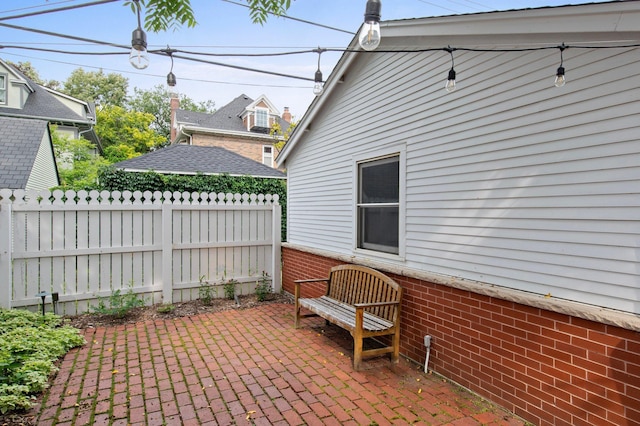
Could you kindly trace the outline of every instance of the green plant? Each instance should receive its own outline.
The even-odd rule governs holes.
[[[236,284],[238,284],[238,281],[233,278],[226,282],[225,283],[223,279],[223,285],[225,297],[227,299],[233,300],[235,297],[235,292]]]
[[[50,313],[44,315],[24,310],[8,310],[0,309],[0,324],[4,324],[0,331],[0,413],[29,408],[34,400],[33,394],[46,388],[50,373],[57,371],[54,362],[72,348],[84,344],[84,339],[80,334],[79,330],[62,324],[62,318]]]
[[[208,283],[204,278],[206,277],[204,275],[199,278],[200,286],[198,292],[198,297],[204,304],[208,305],[212,304],[215,294],[213,286]]]
[[[162,313],[171,313],[174,309],[175,311],[175,306],[171,304],[166,304],[162,305],[157,308],[157,312]]]
[[[256,285],[255,291],[256,295],[258,301],[262,301],[266,300],[269,294],[271,294],[271,280],[269,275],[264,270],[261,277],[259,281]]]
[[[114,290],[108,298],[98,297],[98,305],[92,308],[94,312],[107,315],[111,315],[120,318],[124,317],[133,309],[139,307],[144,306],[144,299],[139,297],[133,290],[133,282],[131,282],[128,291],[123,293],[121,289]]]

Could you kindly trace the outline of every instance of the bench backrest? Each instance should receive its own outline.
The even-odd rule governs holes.
[[[380,272],[364,266],[347,264],[333,267],[330,272],[327,290],[327,296],[351,305],[358,303],[369,303],[378,302],[401,301],[402,288],[392,279]],[[395,322],[399,313],[399,307],[386,306],[367,309],[368,312],[391,321]]]

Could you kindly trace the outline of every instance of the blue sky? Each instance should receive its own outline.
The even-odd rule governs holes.
[[[146,33],[150,49],[172,48],[199,52],[220,53],[266,53],[347,46],[354,35],[282,18],[271,17],[265,25],[252,24],[247,8],[222,0],[191,0],[199,25],[195,28],[184,27],[164,33]],[[295,117],[300,119],[313,99],[312,82],[243,71],[176,59],[173,70],[178,80],[178,91],[197,101],[213,100],[219,108],[243,93],[255,99],[262,94],[266,95],[281,112],[286,105]],[[130,45],[132,32],[137,25],[135,16],[123,1],[36,16],[5,20],[1,18],[26,13],[88,3],[92,0],[3,0],[0,4],[0,22],[124,45]],[[128,78],[130,92],[135,87],[149,89],[158,84],[164,84],[171,65],[169,58],[150,55],[151,64],[146,70],[138,71],[129,64],[127,55],[109,56],[70,55],[18,49],[0,48],[0,58],[16,62],[30,61],[43,79],[64,81],[74,69],[81,67],[88,71],[103,69],[106,73],[116,72]],[[382,19],[387,20],[584,3],[588,1],[543,0],[382,0]],[[366,0],[293,0],[287,15],[355,33],[362,22]],[[209,60],[305,77],[313,78],[317,65],[317,54],[309,54],[279,57],[214,57]],[[122,49],[96,45],[4,27],[0,27],[0,44],[83,52],[118,52]],[[341,54],[326,52],[321,57],[321,69],[326,79]]]

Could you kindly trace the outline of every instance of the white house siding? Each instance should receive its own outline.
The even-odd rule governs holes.
[[[458,91],[448,95],[443,87],[451,63],[448,52],[363,54],[350,66],[343,83],[334,86],[331,99],[318,111],[304,140],[286,162],[289,174],[289,242],[342,254],[353,254],[353,155],[396,144],[406,144],[406,258],[388,261],[403,266],[640,314],[639,268],[640,214],[640,75],[637,49],[568,49],[563,53],[568,83],[564,88],[554,88],[553,80],[560,56],[556,50],[494,53],[455,51]]]
[[[54,156],[48,132],[45,129],[42,142],[38,150],[25,190],[37,190],[50,189],[60,184],[59,183],[55,163],[53,162]]]

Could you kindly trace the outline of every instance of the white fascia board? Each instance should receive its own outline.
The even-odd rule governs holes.
[[[47,87],[45,86],[39,86],[42,88],[52,94],[52,95],[61,97],[73,102],[80,104],[89,109],[89,105],[88,102],[79,99],[68,95]]]
[[[519,44],[554,43],[605,42],[627,42],[640,40],[640,2],[612,2],[504,11],[473,14],[391,21],[384,22],[383,40],[401,39],[402,46],[407,48],[416,47],[442,47],[462,43],[471,43],[475,46],[506,44],[510,45]]]
[[[262,140],[268,140],[274,143],[276,139],[282,139],[281,136],[274,137],[267,134],[263,134],[247,132],[232,131],[199,127],[197,126],[184,126],[180,128],[180,132],[186,136],[191,136],[195,133],[210,134],[215,134],[229,136],[234,136],[238,137]]]

